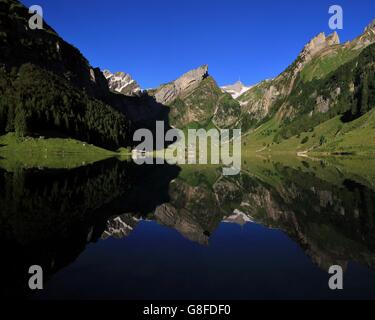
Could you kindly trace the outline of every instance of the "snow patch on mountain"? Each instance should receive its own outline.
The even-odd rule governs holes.
[[[252,88],[252,86],[245,86],[241,81],[237,81],[235,84],[224,86],[220,88],[225,92],[228,93],[235,99],[236,99],[243,94]]]
[[[107,79],[108,85],[111,91],[119,93],[128,96],[132,96],[139,95],[142,91],[139,85],[138,84],[130,75],[123,72],[118,72],[114,74],[108,70],[105,70],[103,73],[106,79]]]

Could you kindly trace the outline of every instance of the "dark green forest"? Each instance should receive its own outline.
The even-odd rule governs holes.
[[[14,70],[10,73],[0,70],[0,133],[15,132],[21,137],[28,135],[62,134],[108,148],[113,149],[125,144],[128,133],[129,124],[124,115],[98,100],[91,98],[84,92],[75,88],[66,81],[55,75],[32,64],[24,64],[18,71]]]

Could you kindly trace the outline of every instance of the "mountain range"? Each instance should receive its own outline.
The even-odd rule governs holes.
[[[15,132],[19,136],[59,135],[71,137],[111,149],[132,144],[131,137],[135,129],[142,127],[152,128],[157,120],[165,120],[172,126],[180,128],[241,128],[246,138],[244,144],[251,150],[257,152],[287,150],[295,152],[327,151],[336,153],[339,143],[341,152],[345,152],[347,140],[358,133],[365,123],[368,136],[375,136],[372,124],[372,110],[375,105],[375,74],[374,70],[375,46],[375,21],[366,27],[363,33],[352,41],[341,44],[337,32],[327,36],[323,32],[306,44],[295,61],[274,79],[266,80],[252,86],[246,86],[239,82],[221,88],[209,73],[208,65],[204,65],[186,73],[177,79],[153,89],[143,90],[131,76],[124,72],[114,73],[93,68],[77,49],[63,40],[52,28],[45,24],[43,30],[29,30],[28,25],[29,12],[18,0],[0,0],[0,134]],[[362,145],[352,141],[349,152],[365,151]],[[369,150],[375,151],[375,144]]]
[[[368,150],[364,150],[363,145],[346,141],[353,136],[358,136],[358,125],[363,122],[372,122],[372,110],[375,105],[374,63],[375,20],[367,26],[362,34],[353,40],[342,44],[336,31],[329,35],[320,33],[305,45],[294,62],[275,78],[266,80],[252,86],[245,86],[241,81],[220,88],[208,71],[207,64],[188,72],[176,80],[147,91],[160,103],[169,107],[171,125],[182,128],[241,128],[246,137],[245,145],[251,150],[256,152],[285,150],[293,152],[323,151],[330,152],[352,152],[375,151],[375,145],[370,144]],[[375,137],[370,123],[367,134]],[[335,131],[334,136],[331,131]]]

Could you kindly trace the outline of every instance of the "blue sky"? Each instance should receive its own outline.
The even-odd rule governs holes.
[[[204,64],[208,64],[211,75],[222,85],[234,82],[240,78],[245,84],[253,84],[267,78],[272,78],[284,70],[296,57],[307,41],[320,32],[332,33],[328,26],[329,16],[328,11],[329,5],[340,4],[344,11],[344,30],[339,30],[341,41],[347,41],[362,33],[364,28],[375,16],[375,0],[340,0],[336,1],[318,0],[299,1],[295,0],[273,1],[235,0],[61,0],[21,0],[25,5],[40,4],[44,10],[44,18],[65,40],[79,48],[93,66],[114,71],[124,71],[130,73],[140,84],[143,88],[150,88],[175,79],[183,73]]]

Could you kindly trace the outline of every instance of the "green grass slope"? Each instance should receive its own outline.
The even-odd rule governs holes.
[[[341,66],[357,57],[361,52],[361,50],[356,50],[352,48],[340,47],[338,49],[331,51],[328,55],[318,56],[315,58],[304,67],[301,72],[301,77],[304,82],[308,82],[314,79],[321,79],[338,69]]]
[[[179,128],[191,127],[206,128],[208,123],[212,121],[211,127],[217,126],[221,128],[227,128],[233,126],[238,120],[240,116],[240,104],[228,94],[223,92],[212,77],[208,77],[201,81],[201,82],[197,88],[185,95],[179,97],[170,104],[170,120],[172,125]]]
[[[329,120],[324,122],[312,129],[277,143],[275,140],[279,126],[277,119],[273,118],[260,127],[249,134],[243,137],[243,147],[245,153],[301,153],[340,154],[352,154],[363,155],[375,153],[375,110],[372,110],[361,117],[350,122],[343,122],[341,116],[337,116]]]
[[[46,139],[42,138],[18,138],[14,133],[10,133],[0,137],[0,166],[10,171],[14,168],[22,167],[27,168],[31,168],[35,167],[61,169],[62,168],[73,168],[92,163],[117,155],[118,154],[77,140],[72,139],[50,138]]]

